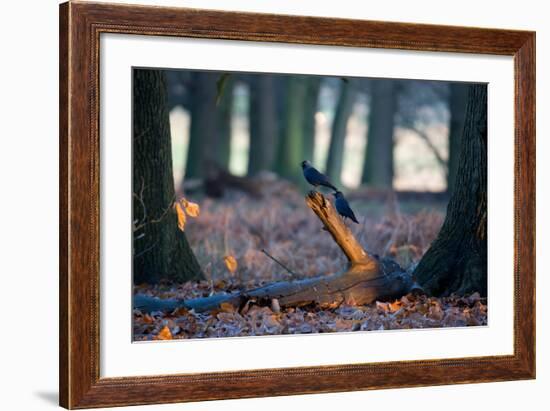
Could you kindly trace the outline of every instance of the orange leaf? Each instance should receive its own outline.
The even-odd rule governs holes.
[[[220,304],[220,307],[223,312],[227,312],[230,313],[235,311],[235,307],[230,303],[226,302]]]
[[[198,217],[200,213],[200,206],[196,203],[191,202],[187,201],[187,203],[185,206],[185,210],[187,214],[191,217]]]
[[[178,228],[182,231],[184,231],[185,226],[186,222],[186,216],[184,211],[182,207],[179,202],[174,205],[177,215],[178,224]]]
[[[395,302],[391,303],[389,303],[389,306],[390,312],[394,312],[398,311],[401,307],[402,305],[401,301],[397,300]]]
[[[168,326],[164,326],[159,333],[155,338],[157,340],[169,340],[173,339],[172,334]]]
[[[228,255],[224,257],[224,261],[227,268],[231,273],[233,273],[237,270],[238,264],[236,259],[232,255]]]

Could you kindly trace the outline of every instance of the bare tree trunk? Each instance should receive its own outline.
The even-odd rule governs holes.
[[[356,94],[352,87],[351,79],[341,83],[341,89],[332,126],[330,143],[327,161],[326,172],[331,182],[337,186],[340,186],[343,164],[343,160],[345,140],[347,129],[347,123],[352,112]]]
[[[232,129],[232,115],[234,95],[233,94],[235,82],[234,76],[232,74],[225,82],[224,90],[221,95],[217,97],[217,101],[215,117],[217,128],[216,145],[212,147],[216,164],[225,169],[229,169],[231,147]]]
[[[393,80],[375,80],[372,84],[372,89],[367,140],[365,160],[363,170],[362,183],[381,188],[392,188],[393,184],[393,141],[394,119],[396,108],[396,82]]]
[[[452,193],[454,189],[458,168],[461,143],[461,139],[463,131],[466,109],[468,98],[468,85],[463,83],[451,83],[450,88],[450,116],[449,139],[448,176],[447,174],[447,189],[448,193]]]
[[[275,78],[271,75],[251,75],[249,83],[250,85],[250,112],[249,116],[250,126],[250,144],[248,168],[247,175],[252,176],[263,170],[272,170],[274,159],[274,155],[277,145],[278,129],[275,84]]]
[[[233,96],[233,79],[227,79],[222,93],[218,99],[217,83],[222,75],[218,73],[204,72],[197,72],[192,75],[191,88],[191,118],[190,137],[185,176],[187,178],[203,178],[207,173],[207,164],[215,163],[226,168],[229,161],[231,130],[231,116]]]
[[[304,135],[303,120],[305,113],[304,101],[306,94],[306,84],[303,76],[290,76],[287,80],[287,85],[284,127],[282,138],[278,147],[277,172],[281,176],[299,184],[303,182],[302,181],[300,164],[303,159],[303,145]]]
[[[452,293],[465,294],[476,291],[483,295],[487,294],[487,85],[470,85],[463,134],[455,188],[448,205],[446,218],[438,236],[420,262],[413,274],[425,290],[437,296],[448,295]]]
[[[177,218],[172,208],[175,197],[173,175],[169,120],[166,102],[165,78],[162,71],[137,69],[134,71],[133,92],[134,101],[133,110],[133,218],[134,225],[133,250],[133,269],[134,283],[156,283],[161,280],[179,281],[202,278],[201,269],[187,241],[185,234],[177,229]]]
[[[213,116],[216,110],[216,81],[217,77],[216,73],[202,72],[193,73],[191,87],[191,120],[189,144],[186,165],[185,178],[202,178],[206,172],[205,168],[206,160],[211,155],[207,152],[212,148],[215,141],[217,128]]]

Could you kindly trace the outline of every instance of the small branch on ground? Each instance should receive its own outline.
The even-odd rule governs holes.
[[[279,265],[294,277],[298,277],[298,275],[291,270],[285,265],[281,262],[268,253],[265,249],[260,250],[268,257],[273,260],[273,261]]]

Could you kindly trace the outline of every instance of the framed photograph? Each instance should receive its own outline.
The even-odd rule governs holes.
[[[535,32],[198,10],[193,9],[70,2],[60,5],[60,405],[70,409],[526,379],[535,378]]]

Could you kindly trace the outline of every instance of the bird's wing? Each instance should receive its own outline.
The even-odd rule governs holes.
[[[327,177],[316,169],[312,167],[310,170],[311,170],[312,177],[318,181],[323,182],[328,179],[327,178]]]

